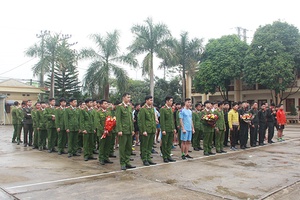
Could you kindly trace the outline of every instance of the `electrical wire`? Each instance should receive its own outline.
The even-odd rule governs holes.
[[[11,71],[13,71],[13,70],[18,68],[24,65],[25,64],[26,64],[31,61],[35,59],[36,58],[33,58],[29,60],[11,69],[0,74],[1,75],[2,75]]]

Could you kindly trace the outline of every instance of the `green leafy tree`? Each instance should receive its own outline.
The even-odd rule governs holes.
[[[159,58],[166,58],[170,54],[170,50],[168,47],[168,41],[171,37],[171,33],[166,25],[161,23],[155,25],[150,17],[145,20],[145,25],[135,25],[131,28],[131,32],[133,33],[135,37],[133,42],[128,48],[134,56],[135,55],[146,54],[142,62],[142,75],[148,75],[150,80],[150,94],[154,97],[154,63],[153,65],[154,56],[157,56]]]
[[[186,79],[186,74],[193,77],[198,66],[198,64],[200,60],[200,56],[203,50],[202,44],[203,40],[202,39],[194,38],[190,40],[188,34],[188,32],[183,32],[180,36],[179,40],[174,39],[170,44],[172,48],[172,52],[171,57],[168,57],[164,59],[165,64],[168,66],[178,66],[179,71],[182,75],[183,96],[182,97],[184,100],[186,97],[186,85],[185,87]]]
[[[219,91],[221,95],[224,100],[228,100],[228,95],[229,87],[232,81],[237,78],[241,76],[244,65],[243,64],[245,55],[248,48],[247,44],[239,39],[236,35],[230,35],[224,36],[218,39],[211,39],[206,46],[196,75],[194,81],[195,90],[202,93],[210,93],[214,94],[215,92]]]
[[[91,48],[85,48],[80,51],[80,57],[83,59],[90,59],[92,60],[86,73],[84,77],[83,84],[84,88],[88,93],[94,97],[100,97],[102,94],[105,99],[109,98],[110,79],[112,79],[112,74],[116,78],[119,91],[125,91],[127,87],[128,77],[126,72],[121,66],[117,65],[123,63],[134,67],[138,66],[136,59],[130,54],[126,55],[120,55],[119,44],[119,32],[115,30],[111,33],[107,33],[105,37],[104,37],[99,34],[94,34],[90,35],[90,37],[98,47],[97,51]]]
[[[297,84],[297,73],[299,73],[300,63],[300,36],[299,31],[296,27],[285,22],[275,21],[274,23],[259,27],[256,31],[252,42],[245,58],[245,66],[243,76],[243,80],[250,84],[260,84],[271,91],[271,94],[274,102],[280,103],[293,94],[298,92],[300,88]]]

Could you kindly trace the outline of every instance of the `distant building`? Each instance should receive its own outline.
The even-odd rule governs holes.
[[[240,80],[234,80],[230,86],[228,97],[229,101],[247,101],[251,104],[256,101],[260,105],[265,102],[269,103],[269,104],[273,102],[270,90],[269,90],[258,84],[252,85],[248,85],[244,83]],[[204,94],[196,93],[192,85],[192,78],[188,75],[186,82],[187,97],[192,97],[193,102],[203,102],[207,100],[216,101],[223,100],[219,91],[214,94]],[[300,100],[300,91],[297,92],[297,88],[292,88],[291,92],[296,92],[296,93],[288,97],[283,103],[285,107],[286,112],[291,112],[292,107],[296,107],[299,112]],[[298,81],[297,85],[300,86],[300,77],[298,77]],[[290,89],[288,89],[284,96],[290,92]]]
[[[34,103],[39,100],[38,99],[39,95],[40,94],[44,92],[39,88],[31,85],[28,85],[22,82],[18,81],[14,79],[10,79],[0,82],[0,124],[11,124],[12,120],[11,119],[11,107],[15,101],[22,103],[22,101],[32,100],[33,104]]]

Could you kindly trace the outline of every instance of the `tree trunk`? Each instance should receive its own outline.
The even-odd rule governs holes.
[[[185,68],[185,64],[183,64],[182,66],[183,68],[182,73],[183,77],[182,75],[183,79],[182,80],[183,93],[182,96],[183,94],[182,99],[184,101],[186,97],[186,81]]]
[[[109,84],[107,84],[104,89],[104,99],[107,100],[109,99]]]
[[[54,98],[55,93],[54,90],[54,80],[55,82],[54,77],[54,61],[52,61],[51,77],[51,85],[50,94],[50,98]]]
[[[153,98],[154,100],[154,76],[153,61],[153,54],[151,51],[150,57],[151,55],[150,62],[151,62],[150,65],[150,70],[149,74],[150,78],[149,76],[150,80],[150,94]]]

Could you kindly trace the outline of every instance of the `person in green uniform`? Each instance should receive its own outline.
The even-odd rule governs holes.
[[[55,148],[55,144],[57,137],[57,133],[55,123],[55,115],[56,111],[55,104],[55,99],[53,98],[49,98],[49,106],[50,107],[46,108],[46,116],[48,120],[47,124],[48,142],[48,153],[53,153],[51,152],[56,151]]]
[[[146,166],[153,165],[157,164],[150,159],[155,135],[156,129],[156,120],[155,113],[153,105],[153,97],[151,96],[146,96],[145,99],[145,103],[143,107],[140,110],[138,114],[138,121],[139,129],[142,134],[142,158],[143,164]]]
[[[23,111],[21,110],[20,103],[17,101],[15,101],[11,112],[12,116],[12,122],[14,129],[12,140],[12,143],[16,143],[20,144],[20,137],[22,126],[23,115]],[[17,142],[16,140],[17,138]]]
[[[165,106],[160,109],[160,123],[162,134],[162,151],[163,161],[167,163],[169,162],[173,162],[177,161],[173,159],[171,157],[171,151],[173,143],[174,134],[176,131],[174,121],[174,117],[172,109],[173,99],[173,97],[169,96],[168,95],[165,99]]]
[[[119,140],[119,150],[120,158],[121,170],[125,170],[128,168],[136,168],[130,164],[130,157],[132,150],[132,136],[134,133],[132,115],[132,109],[130,105],[129,105],[131,97],[129,93],[124,93],[122,96],[122,103],[117,106],[116,109],[116,130],[118,134]]]
[[[38,126],[38,122],[37,113],[41,108],[41,105],[38,101],[35,105],[35,107],[32,111],[31,113],[33,122],[33,128],[34,132],[33,141],[33,149],[38,149],[38,137],[39,133],[38,133],[39,131],[37,130]]]
[[[115,142],[117,133],[116,132],[116,126],[111,132],[111,137],[109,151],[109,157],[112,158],[116,158],[116,155],[114,153],[115,150],[114,149]],[[116,115],[116,106],[119,104],[111,104],[108,109],[110,110],[112,118],[113,117],[117,116]]]
[[[58,146],[57,144],[58,150],[58,155],[64,154],[64,148],[66,144],[67,140],[67,136],[64,119],[64,114],[66,107],[66,100],[63,98],[61,98],[60,101],[60,108],[59,106],[56,110],[55,119],[55,123],[58,135],[58,141],[57,139]]]
[[[227,153],[227,152],[223,150],[223,146],[225,133],[226,129],[225,121],[223,109],[224,103],[222,102],[218,102],[218,107],[214,112],[218,117],[218,119],[216,123],[215,129],[216,141],[215,140],[216,146],[216,152],[219,153]]]
[[[77,148],[78,148],[77,151],[78,153],[82,153],[83,145],[83,135],[82,131],[79,131],[78,136],[77,143],[78,141]],[[86,105],[84,101],[83,102],[79,102],[78,111],[80,117],[80,113],[83,112],[83,111],[86,107]]]
[[[180,103],[178,106],[176,103],[176,107],[177,109],[175,113],[175,119],[177,127],[176,126],[177,134],[177,139],[179,147],[181,148],[181,128],[180,119],[179,117],[181,109],[184,107],[183,103]]]
[[[197,151],[202,150],[200,143],[201,126],[201,121],[200,117],[201,107],[202,107],[201,103],[196,103],[195,106],[195,110],[193,112],[192,117],[195,130],[195,132],[192,137],[192,145],[194,150]]]
[[[42,101],[41,103],[40,101],[41,107],[41,109],[37,111],[36,115],[37,119],[37,123],[38,137],[38,147],[41,152],[44,149],[46,149],[47,130],[47,120],[48,122],[46,115],[46,103]]]
[[[105,127],[105,122],[107,117],[112,115],[108,109],[107,111],[108,103],[106,100],[100,100],[99,102],[100,106],[99,110],[95,113],[95,119],[94,117],[96,128],[97,126],[97,135],[99,138],[99,161],[101,165],[105,165],[105,163],[109,163],[109,164],[113,163],[113,162],[109,160],[110,149],[111,139],[111,133],[106,130]]]
[[[77,100],[73,98],[72,97],[69,101],[70,105],[69,107],[65,109],[64,116],[64,118],[65,128],[68,135],[68,156],[69,158],[73,156],[79,156],[81,155],[77,154],[78,142],[78,133],[80,132],[79,125],[79,111],[80,111],[77,107]]]
[[[204,155],[206,156],[213,155],[216,153],[212,153],[212,143],[214,131],[214,126],[213,126],[209,124],[204,120],[202,118],[204,115],[211,114],[212,112],[211,110],[212,106],[211,102],[207,100],[207,101],[204,102],[204,107],[205,107],[201,114],[201,119],[203,124],[203,128],[204,138],[203,142],[204,150]]]
[[[97,159],[93,157],[94,138],[95,130],[94,115],[92,107],[93,107],[93,100],[91,99],[86,99],[85,101],[86,107],[80,114],[80,122],[79,124],[81,132],[82,130],[83,136],[83,149],[84,159],[85,161]]]

